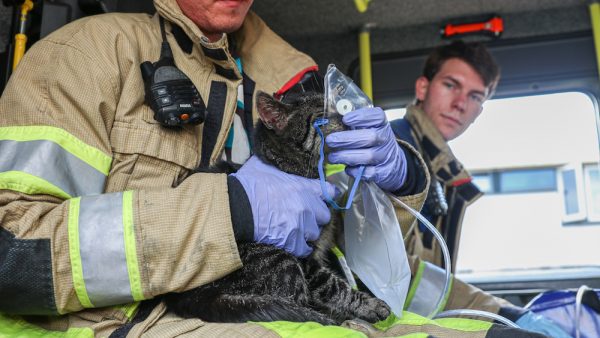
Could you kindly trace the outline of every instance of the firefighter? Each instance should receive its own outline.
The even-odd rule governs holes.
[[[482,195],[463,166],[453,154],[447,142],[461,135],[477,118],[482,112],[484,102],[492,96],[500,78],[499,68],[485,47],[481,43],[467,44],[458,40],[450,44],[438,47],[427,57],[422,74],[415,82],[415,103],[407,108],[405,118],[392,121],[392,127],[397,137],[410,143],[422,154],[431,177],[429,193],[421,213],[444,235],[451,257],[457,256],[463,214],[468,206]],[[455,279],[445,309],[471,308],[498,313],[513,320],[523,328],[557,337],[570,337],[564,331],[550,321]],[[443,277],[442,271],[436,266],[443,267],[441,250],[429,231],[420,223],[410,229],[404,229],[407,237],[407,252],[423,259],[419,268],[426,271],[423,275]],[[425,294],[419,295],[419,283],[413,283],[412,287],[417,295],[407,309],[420,313],[432,303]],[[438,282],[429,285],[442,285]]]
[[[318,181],[287,175],[255,160],[245,162],[251,155],[248,139],[256,117],[254,95],[259,89],[285,100],[286,94],[300,90],[318,90],[317,66],[311,58],[289,46],[249,10],[253,1],[154,0],[157,14],[109,14],[84,18],[65,26],[36,43],[20,61],[0,101],[0,312],[12,315],[38,315],[40,327],[85,335],[139,335],[147,331],[150,336],[175,335],[171,328],[176,321],[177,332],[193,332],[200,336],[212,336],[227,329],[234,336],[252,332],[264,337],[273,331],[257,324],[212,324],[172,317],[161,302],[144,302],[166,293],[188,290],[221,277],[241,267],[237,242],[256,241],[274,244],[298,256],[307,256],[311,250],[307,243],[319,236],[319,227],[331,218]],[[387,141],[396,155],[368,165],[394,168],[375,181],[385,189],[399,190],[406,176],[405,156],[419,158],[415,152],[405,155],[390,131]],[[212,164],[224,156],[245,166],[233,177],[222,174],[190,174],[196,166]],[[159,67],[168,67],[168,74],[191,90],[180,92],[163,81]],[[418,209],[426,193],[417,190],[401,198]],[[3,315],[2,329],[20,328],[24,321]],[[267,196],[267,191],[281,191],[281,196]],[[351,161],[364,162],[364,155],[357,155]]]

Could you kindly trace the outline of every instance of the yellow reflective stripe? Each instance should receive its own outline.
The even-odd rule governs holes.
[[[38,194],[45,194],[54,196],[65,200],[73,197],[51,183],[41,178],[24,172],[16,171],[8,171],[0,173],[0,189],[5,189],[19,192],[31,195]]]
[[[331,248],[331,250],[338,259],[342,257],[344,257],[344,255],[341,251],[338,246],[335,246]]]
[[[484,321],[475,319],[457,318],[441,318],[435,320],[439,325],[448,328],[457,330],[470,332],[479,331],[489,330],[493,324],[492,322]]]
[[[328,338],[332,337],[341,338],[366,338],[367,336],[361,332],[337,326],[326,326],[313,322],[300,323],[296,322],[278,321],[272,322],[252,322],[262,326],[267,329],[274,331],[283,338],[295,338],[299,337],[306,338]]]
[[[137,301],[144,299],[141,283],[141,277],[137,257],[135,231],[133,213],[133,191],[127,191],[123,193],[123,222],[124,230],[125,252],[127,264],[127,267],[133,299]]]
[[[49,126],[14,126],[12,127],[0,127],[0,140],[26,141],[41,140],[48,140],[56,143],[73,155],[107,176],[111,167],[112,158],[101,151],[85,143],[63,129]]]
[[[139,308],[140,302],[135,302],[131,303],[117,306],[113,307],[116,309],[123,312],[130,321]]]
[[[326,163],[325,166],[325,175],[328,176],[333,175],[340,172],[344,171],[345,167],[345,165],[341,164],[332,164]]]
[[[450,295],[452,291],[453,283],[454,279],[453,278],[453,274],[450,275],[450,280],[448,290],[443,299],[440,305],[436,310],[435,312],[436,314],[444,310],[447,303]]]
[[[412,280],[410,288],[404,305],[404,309],[407,309],[410,305],[415,295],[422,277],[425,266],[424,262],[420,262],[417,272]]]
[[[373,324],[374,327],[380,330],[384,331],[395,325],[402,324],[415,326],[419,326],[427,324],[434,324],[433,320],[431,320],[414,313],[406,311],[402,311],[402,318],[399,318],[392,313],[389,317],[382,321]]]
[[[0,314],[0,337],[23,338],[93,338],[94,334],[93,330],[89,328],[70,328],[65,331],[52,331],[46,330],[27,322],[19,317]]]
[[[493,323],[479,320],[462,318],[442,318],[433,320],[408,311],[403,311],[401,319],[392,314],[386,319],[372,325],[379,330],[384,331],[396,325],[423,326],[427,324],[462,331],[484,331],[489,330]]]
[[[83,307],[88,308],[94,307],[89,298],[85,285],[80,253],[79,238],[79,214],[81,198],[70,199],[68,219],[68,230],[69,252],[71,263],[73,283],[76,294]]]

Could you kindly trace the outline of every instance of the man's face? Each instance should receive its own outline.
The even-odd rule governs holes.
[[[424,77],[418,78],[415,85],[417,99],[421,101],[420,106],[447,141],[454,139],[463,133],[475,120],[481,113],[483,104],[489,92],[489,88],[486,88],[480,75],[468,63],[456,58],[445,60],[438,72],[431,81]]]
[[[194,22],[209,39],[214,42],[221,38],[223,33],[231,33],[240,28],[249,9],[254,0],[176,0],[183,13]]]

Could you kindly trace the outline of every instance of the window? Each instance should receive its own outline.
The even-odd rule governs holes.
[[[541,169],[529,169],[511,170],[496,172],[473,174],[473,183],[478,186],[480,190],[487,194],[504,193],[528,193],[548,191],[557,191],[556,172],[556,168],[543,168]]]
[[[582,93],[570,92],[486,101],[483,113],[463,135],[450,142],[453,153],[473,175],[473,182],[486,193],[468,208],[464,218],[457,261],[457,276],[471,282],[490,280],[496,281],[546,277],[552,279],[564,269],[579,269],[583,266],[599,267],[600,247],[600,179],[597,111],[590,97]]]
[[[585,198],[583,192],[581,168],[581,164],[577,165],[568,165],[561,169],[561,186],[560,190],[562,194],[564,215],[563,213],[563,223],[567,224],[576,221],[582,221],[586,219],[586,211]]]
[[[472,176],[473,180],[472,182],[483,192],[487,194],[496,192],[495,191],[495,186],[493,182],[493,179],[492,174],[485,174],[481,173],[479,174],[475,174]]]
[[[592,222],[600,222],[600,167],[596,164],[592,164],[584,166],[586,194],[587,210],[588,220]]]
[[[527,192],[544,191],[551,191],[556,190],[556,186],[555,169],[538,169],[536,170],[517,170],[501,172],[499,176],[499,191],[503,193]]]
[[[390,109],[385,111],[386,115],[388,121],[392,121],[392,120],[404,117],[404,116],[406,113],[406,108],[398,108],[396,109]]]

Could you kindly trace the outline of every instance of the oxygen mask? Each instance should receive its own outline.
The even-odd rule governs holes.
[[[384,192],[375,183],[361,180],[364,170],[364,166],[359,167],[358,174],[353,178],[346,174],[343,165],[328,165],[323,169],[325,152],[324,141],[321,145],[319,173],[325,198],[332,207],[343,212],[344,226],[344,250],[349,269],[358,276],[374,295],[387,303],[397,317],[401,317],[404,304],[408,290],[411,275],[400,227],[393,205]],[[342,115],[359,109],[373,106],[371,100],[347,77],[334,66],[330,65],[325,76],[324,86],[325,90],[324,117],[315,121],[315,127],[322,137],[321,126],[325,125],[338,114]],[[327,193],[325,186],[325,179],[346,193],[347,198],[345,207],[338,206]]]

